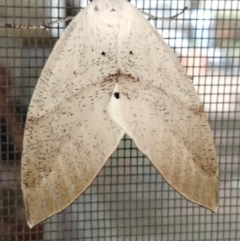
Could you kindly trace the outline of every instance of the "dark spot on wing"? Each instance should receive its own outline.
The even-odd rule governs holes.
[[[204,109],[203,106],[193,106],[189,109],[195,114],[198,115],[202,115],[204,113]]]
[[[119,100],[120,96],[119,92],[115,92],[114,95],[117,100],[118,98]]]

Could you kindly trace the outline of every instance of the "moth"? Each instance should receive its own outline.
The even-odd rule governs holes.
[[[210,130],[203,107],[189,77],[170,48],[166,45],[158,33],[145,18],[142,13],[125,0],[95,0],[75,17],[57,43],[42,72],[38,82],[30,104],[26,122],[23,145],[21,183],[28,223],[31,227],[66,208],[87,189],[116,148],[125,133],[129,135],[142,153],[146,155],[155,167],[169,184],[178,192],[187,199],[216,213],[218,205],[218,167],[214,145]]]

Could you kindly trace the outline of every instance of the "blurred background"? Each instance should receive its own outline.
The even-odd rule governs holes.
[[[31,96],[43,67],[51,52],[54,45],[62,34],[67,23],[63,23],[53,26],[49,31],[5,28],[5,23],[14,24],[46,24],[54,20],[68,16],[74,16],[89,3],[79,0],[0,0],[0,241],[44,240],[127,241],[193,241],[197,240],[210,241],[235,241],[240,240],[240,52],[240,2],[236,0],[184,0],[131,0],[131,3],[139,9],[158,17],[168,17],[180,12],[185,6],[189,9],[175,20],[167,21],[150,21],[158,30],[166,42],[173,50],[179,58],[193,82],[194,86],[202,101],[209,120],[217,151],[220,169],[220,181],[219,212],[215,214],[184,199],[166,183],[147,158],[139,152],[132,141],[126,136],[93,183],[74,203],[61,213],[30,230],[26,223],[20,187],[20,168],[23,132],[26,115]]]

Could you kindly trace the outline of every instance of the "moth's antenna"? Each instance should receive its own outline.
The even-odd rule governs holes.
[[[66,22],[71,20],[76,16],[70,16],[68,17],[59,19],[55,21],[49,23],[45,25],[18,25],[5,23],[5,27],[9,28],[13,28],[30,29],[43,29],[48,31],[53,25],[63,22]],[[168,20],[168,21],[176,19],[179,15],[183,14],[188,8],[186,6],[182,11],[173,16],[166,18],[160,18],[148,13],[144,12],[141,12],[145,15],[150,19],[155,20]],[[92,2],[92,0],[89,1]],[[129,0],[128,0],[129,2],[131,1]],[[81,7],[80,9],[82,9]]]
[[[148,13],[142,12],[142,13],[148,17],[150,18],[148,19],[155,20],[168,20],[168,21],[176,19],[179,15],[183,14],[188,8],[187,7],[183,7],[185,8],[181,10],[182,11],[173,16],[166,18],[160,18]]]
[[[55,24],[72,20],[75,16],[68,16],[70,17],[62,18],[52,22],[45,25],[18,25],[10,24],[6,23],[5,26],[5,27],[9,28],[13,28],[30,29],[44,29],[48,31],[49,29],[50,28]]]

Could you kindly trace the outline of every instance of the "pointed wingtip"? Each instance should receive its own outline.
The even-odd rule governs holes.
[[[212,212],[217,213],[218,211],[219,206],[217,204],[215,208],[211,210]]]
[[[29,220],[27,220],[27,223],[30,229],[31,229],[37,224],[31,224]]]

